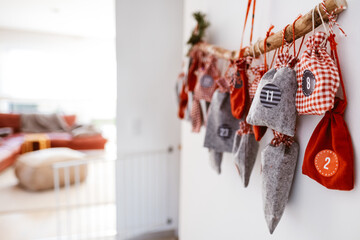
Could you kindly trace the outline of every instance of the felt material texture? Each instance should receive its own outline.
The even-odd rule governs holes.
[[[351,138],[347,125],[343,117],[346,105],[346,102],[336,97],[334,108],[326,113],[315,129],[310,139],[305,152],[302,170],[303,173],[329,189],[346,190],[351,190],[354,186],[354,156]],[[329,156],[328,161],[318,165],[319,170],[316,168],[315,161],[318,154],[325,150],[330,150],[334,152],[336,156]],[[331,166],[337,161],[337,166]]]
[[[236,134],[235,137],[233,148],[234,162],[245,188],[247,187],[249,182],[250,176],[256,159],[259,146],[259,143],[255,139],[254,134],[251,133],[242,135]]]
[[[274,68],[268,71],[263,77],[259,84],[248,114],[246,120],[250,125],[266,126],[286,135],[294,136],[295,132],[296,116],[295,98],[297,87],[296,74],[295,70],[289,67],[281,67],[278,69]]]
[[[295,170],[299,151],[299,145],[294,141],[293,144],[289,147],[282,143],[277,147],[270,144],[265,147],[261,154],[262,164],[262,182],[263,204],[265,217],[270,233],[272,234],[279,222],[283,214],[289,195],[291,188]]]
[[[204,147],[211,149],[213,149],[217,152],[232,152],[233,142],[235,133],[238,128],[239,124],[239,120],[233,117],[231,113],[230,98],[229,93],[222,93],[217,90],[213,95],[213,97],[209,109],[207,121],[205,138],[204,143]]]
[[[223,155],[223,153],[221,152],[216,152],[215,150],[211,149],[209,151],[209,155],[210,165],[218,175],[219,174],[221,173],[221,166]]]

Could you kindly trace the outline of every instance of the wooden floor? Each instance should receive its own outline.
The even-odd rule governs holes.
[[[172,230],[168,231],[159,232],[144,234],[127,240],[178,240],[178,237],[177,239],[176,235],[175,231]]]

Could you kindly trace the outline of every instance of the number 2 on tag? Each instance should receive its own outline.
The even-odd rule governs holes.
[[[325,160],[326,163],[325,163],[323,168],[328,170],[328,167],[327,167],[330,163],[331,160],[330,157],[326,157]]]
[[[321,151],[316,155],[314,163],[316,169],[322,176],[326,177],[330,177],[334,175],[337,171],[339,167],[339,160],[335,152],[331,151],[333,150],[326,149]]]

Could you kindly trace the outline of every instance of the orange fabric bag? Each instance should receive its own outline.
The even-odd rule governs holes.
[[[203,58],[205,57],[205,53],[196,48],[196,46],[192,48],[190,54],[190,60],[188,73],[187,80],[188,87],[188,91],[194,91],[197,82],[197,78],[196,71],[205,65],[203,63]]]
[[[248,0],[247,10],[246,12],[241,41],[239,55],[237,61],[232,61],[229,67],[230,68],[234,66],[236,67],[236,71],[232,71],[230,79],[231,85],[230,100],[232,113],[235,118],[241,119],[248,110],[250,104],[248,88],[248,82],[247,71],[251,62],[252,57],[246,57],[248,58],[243,57],[245,49],[242,48],[243,44],[243,40],[245,29],[250,8],[253,2],[252,21],[250,35],[250,46],[252,41],[254,21],[256,0]]]
[[[353,148],[350,134],[343,116],[347,104],[347,100],[339,63],[336,48],[336,43],[334,39],[335,35],[331,34],[328,39],[331,44],[331,49],[336,60],[339,72],[341,86],[343,90],[344,100],[336,98],[334,108],[326,113],[315,129],[310,139],[306,149],[302,169],[302,173],[313,179],[329,189],[346,190],[351,190],[354,186],[354,169],[353,165],[354,159]]]
[[[230,63],[236,66],[236,71],[232,74],[231,79],[231,83],[230,100],[232,113],[235,118],[240,119],[242,118],[245,112],[247,112],[249,105],[248,83],[248,79],[246,71],[247,71],[249,67],[249,63],[246,58],[240,58],[234,62]]]

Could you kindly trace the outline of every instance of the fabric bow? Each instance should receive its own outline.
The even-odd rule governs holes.
[[[273,131],[274,137],[271,141],[271,144],[277,147],[282,143],[288,147],[289,147],[293,144],[294,140],[294,138],[290,136],[288,136],[274,130]]]
[[[241,136],[244,135],[253,133],[253,129],[251,125],[247,124],[245,121],[241,121],[239,124],[239,128],[237,132],[237,134]]]

